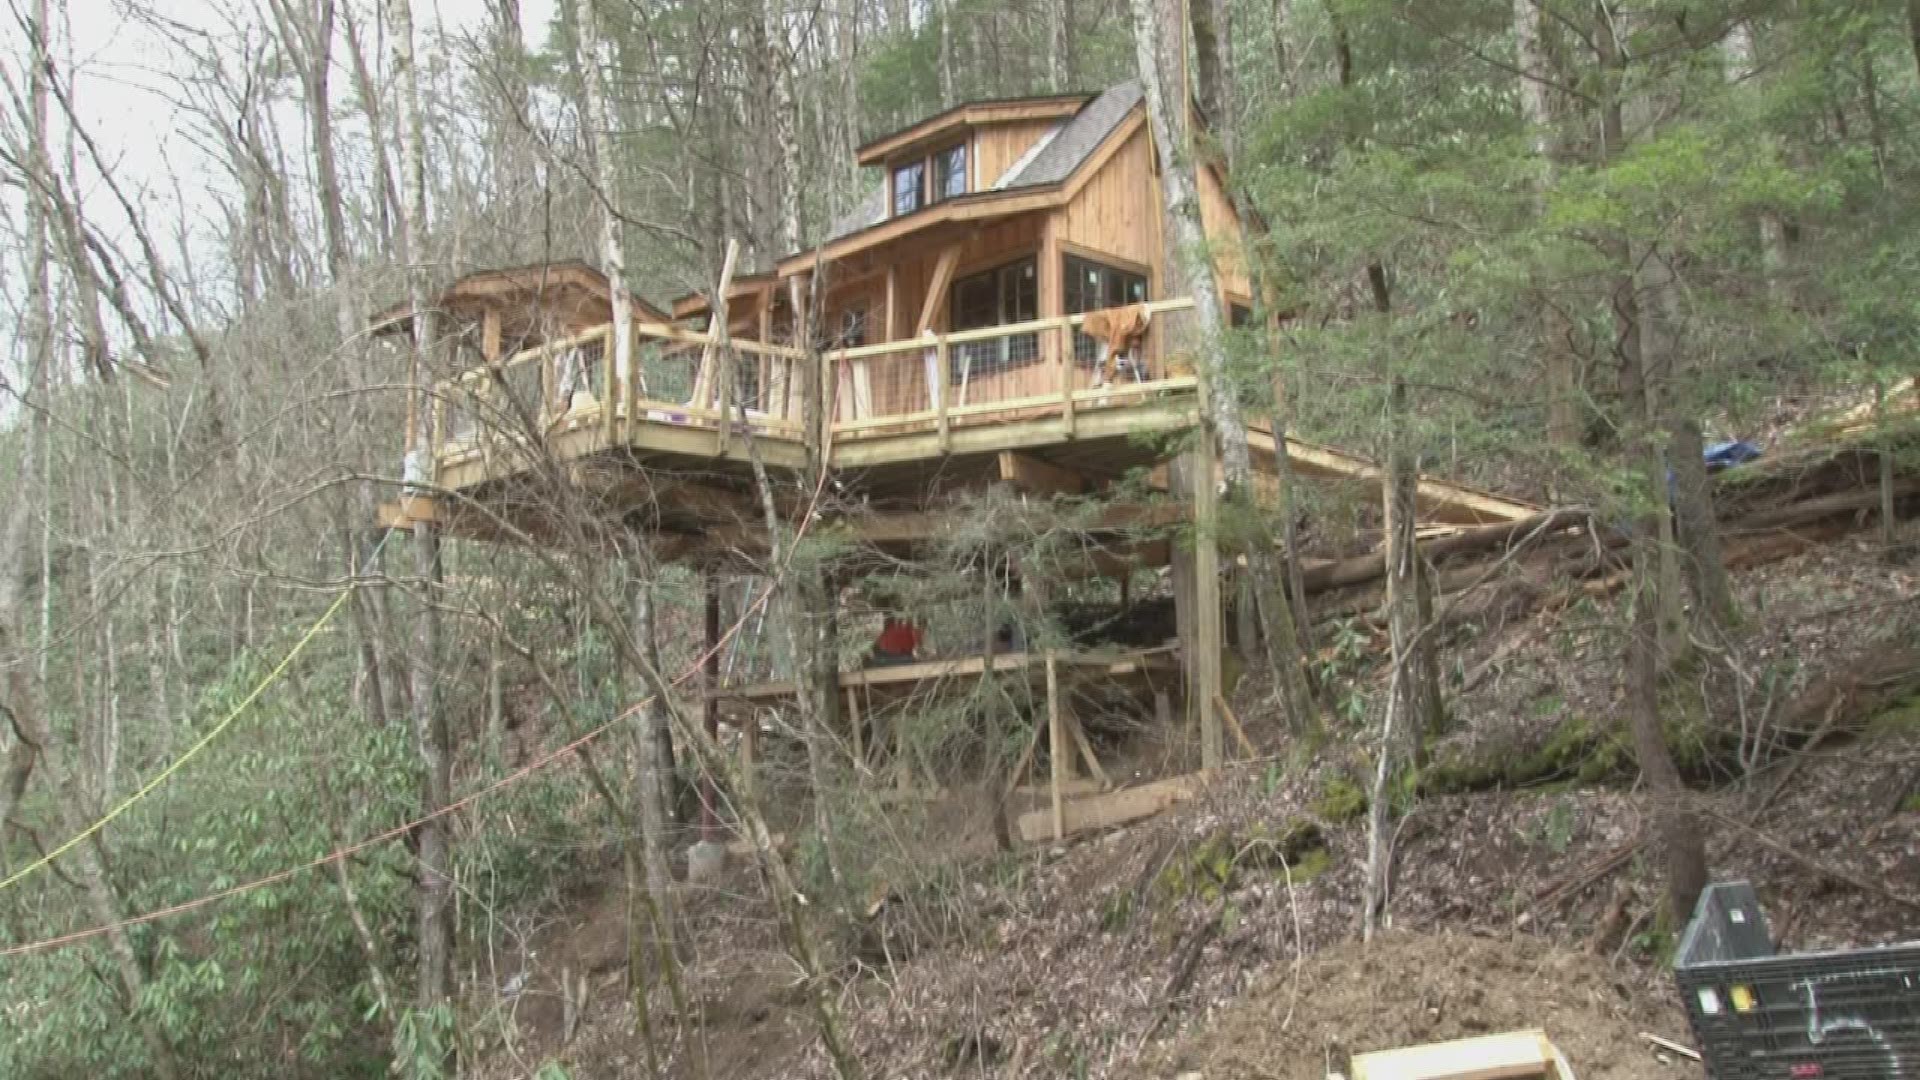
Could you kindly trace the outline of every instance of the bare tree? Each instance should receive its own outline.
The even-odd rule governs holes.
[[[1149,118],[1162,163],[1161,184],[1168,235],[1182,280],[1193,295],[1202,376],[1222,389],[1208,395],[1210,437],[1218,439],[1225,489],[1223,504],[1234,520],[1249,525],[1244,551],[1256,585],[1267,632],[1268,657],[1278,695],[1291,725],[1301,731],[1315,722],[1311,696],[1301,665],[1297,626],[1282,593],[1272,545],[1251,499],[1252,467],[1246,429],[1236,394],[1227,392],[1225,311],[1201,216],[1196,166],[1186,147],[1185,93],[1172,97],[1166,92],[1168,63],[1162,41],[1179,39],[1177,11],[1153,0],[1130,0],[1138,66],[1145,93]],[[1215,528],[1218,524],[1202,522],[1200,528]]]
[[[418,941],[417,999],[421,1010],[433,1010],[449,1002],[453,987],[453,936],[447,824],[436,812],[451,802],[451,732],[438,700],[439,629],[435,588],[439,579],[439,542],[435,524],[424,516],[413,525],[413,572],[422,594],[417,601],[410,672],[413,726],[422,766],[421,812],[426,818],[416,832]],[[431,425],[427,422],[425,386],[431,370],[436,320],[429,306],[423,261],[427,219],[424,149],[425,133],[415,65],[411,0],[386,0],[394,75],[398,88],[400,162],[405,191],[398,236],[398,255],[407,272],[412,350],[406,476],[411,483],[428,478],[432,465]]]

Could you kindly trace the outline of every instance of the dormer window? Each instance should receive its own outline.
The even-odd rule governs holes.
[[[963,142],[937,152],[933,157],[934,178],[933,199],[937,201],[958,197],[968,192],[967,144]]]
[[[962,141],[912,159],[897,161],[891,167],[891,196],[892,216],[899,217],[911,214],[930,205],[967,194],[970,188],[968,142]]]
[[[913,161],[894,166],[892,178],[893,215],[897,217],[913,213],[924,205],[925,161]]]

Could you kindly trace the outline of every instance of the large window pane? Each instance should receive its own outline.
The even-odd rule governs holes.
[[[939,152],[934,157],[934,200],[939,200],[957,197],[965,194],[968,190],[967,159],[967,148],[965,142]]]
[[[1068,254],[1063,260],[1063,300],[1067,314],[1079,314],[1100,309],[1146,302],[1149,298],[1147,280],[1144,275]],[[1087,334],[1076,332],[1074,339],[1075,360],[1084,365],[1096,364],[1100,356],[1101,343]]]
[[[951,327],[957,331],[991,327],[1030,321],[1038,318],[1037,262],[1030,257],[958,280],[951,289]],[[1038,334],[1027,333],[959,345],[955,350],[950,379],[954,384],[1032,363],[1038,359]]]
[[[896,217],[916,212],[923,204],[924,177],[925,167],[924,162],[918,161],[896,167],[893,173],[893,212]]]

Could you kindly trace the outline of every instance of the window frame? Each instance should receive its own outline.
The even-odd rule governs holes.
[[[1072,315],[1152,301],[1152,275],[1143,269],[1108,261],[1097,254],[1063,250],[1061,258],[1061,301],[1063,314]],[[1100,362],[1100,342],[1076,328],[1073,337],[1074,360],[1078,365],[1090,367]],[[1098,303],[1087,304],[1084,291],[1085,281],[1078,275],[1089,269],[1096,271]],[[1133,298],[1131,285],[1138,283],[1138,299]],[[1112,301],[1115,291],[1121,296],[1118,304]]]
[[[928,206],[969,194],[972,189],[970,171],[972,164],[968,139],[963,139],[930,152],[928,157],[930,184]],[[959,191],[949,192],[943,181],[942,170],[948,163],[948,156],[957,152],[959,156],[958,169]],[[949,179],[956,174],[950,173],[944,179]]]
[[[956,278],[948,288],[948,332],[982,329],[1034,321],[1039,319],[1040,299],[1039,252],[1031,251]],[[957,387],[965,377],[969,382],[1040,363],[1041,359],[1037,332],[1027,332],[975,342],[966,342],[955,346],[955,361],[949,365],[948,384]],[[978,285],[984,278],[990,280],[993,288],[992,321],[976,323],[971,319],[962,320],[962,291]],[[1029,308],[1022,314],[1022,301]]]
[[[889,202],[892,217],[904,217],[925,208],[930,204],[927,198],[927,187],[928,159],[918,158],[895,163],[889,168]],[[904,192],[900,183],[902,175],[908,173],[914,174],[913,205],[903,210],[901,206]]]

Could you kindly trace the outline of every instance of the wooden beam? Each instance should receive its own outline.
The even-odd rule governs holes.
[[[1541,1080],[1555,1080],[1560,1077],[1557,1053],[1542,1030],[1530,1030],[1361,1054],[1352,1058],[1352,1080]]]
[[[497,307],[490,306],[484,310],[482,318],[482,356],[490,364],[497,364],[502,358],[502,315]]]
[[[1257,749],[1248,736],[1239,719],[1224,697],[1216,697],[1216,704],[1229,729],[1249,760],[1259,756]]]
[[[1508,498],[1454,483],[1423,476],[1418,483],[1415,498],[1423,520],[1469,525],[1492,524],[1523,519],[1540,513],[1543,508],[1520,500]],[[1377,486],[1385,476],[1381,467],[1366,458],[1331,447],[1304,442],[1290,437],[1287,441],[1289,460],[1296,475],[1355,480]],[[1269,472],[1274,468],[1272,432],[1248,427],[1249,448],[1255,451],[1255,467]]]
[[[899,313],[900,303],[897,264],[889,263],[885,272],[884,315],[881,330],[884,341],[899,341]]]
[[[1000,479],[1025,492],[1043,495],[1066,494],[1080,494],[1086,490],[1087,484],[1081,475],[1070,470],[1016,451],[1002,451],[998,456]]]
[[[1066,803],[1062,810],[1061,834],[1067,836],[1089,830],[1114,827],[1156,815],[1175,805],[1193,798],[1204,786],[1205,776],[1188,775],[1131,787]],[[1020,814],[1015,825],[1022,842],[1033,843],[1056,839],[1054,812],[1050,809]]]
[[[917,338],[924,336],[934,325],[945,306],[946,295],[964,247],[964,241],[956,240],[947,245],[942,251],[936,263],[928,284],[921,311],[913,336]]]
[[[1111,787],[1111,780],[1094,751],[1076,715],[1066,709],[1063,714],[1070,735],[1088,768],[1089,773],[1104,787]]]

